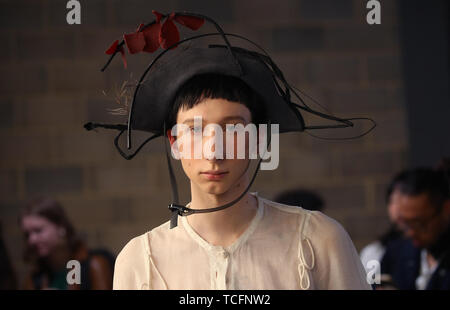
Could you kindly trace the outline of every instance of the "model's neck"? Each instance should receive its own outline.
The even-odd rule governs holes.
[[[258,202],[255,196],[247,192],[242,199],[232,206],[220,211],[194,214],[187,217],[188,222],[191,226],[200,236],[211,244],[218,245],[226,247],[230,245],[245,231],[256,214]],[[191,186],[192,198],[190,207],[194,209],[204,209],[217,207],[225,204],[237,198],[245,189],[245,183],[241,186],[237,186],[234,190],[221,195],[206,194],[194,186]]]

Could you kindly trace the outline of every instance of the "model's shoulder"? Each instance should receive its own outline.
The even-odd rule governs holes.
[[[315,240],[321,240],[327,243],[336,241],[340,239],[345,240],[350,238],[347,232],[342,225],[338,221],[331,217],[319,211],[309,211],[308,221],[305,224],[304,235],[309,238]]]
[[[150,250],[149,246],[151,239],[157,236],[162,236],[170,232],[170,221],[168,221],[146,232],[131,239],[125,246],[122,251],[129,252],[144,251],[149,252]]]
[[[275,202],[267,199],[261,198],[265,205],[268,213],[286,215],[292,217],[293,214],[297,214],[303,219],[304,227],[304,232],[311,234],[319,231],[319,232],[327,234],[340,233],[346,233],[344,229],[340,223],[334,219],[330,217],[319,211],[312,211],[302,208],[300,203],[298,206],[292,205],[288,205],[280,203]]]
[[[116,259],[116,261],[120,261],[126,259],[129,257],[136,256],[134,257],[139,256],[146,253],[147,252],[147,248],[148,236],[149,232],[140,235],[132,238],[132,239],[128,241],[119,253]]]
[[[263,202],[268,212],[275,212],[289,214],[304,214],[310,211],[304,209],[299,205],[297,206],[284,204],[260,197],[260,198]]]

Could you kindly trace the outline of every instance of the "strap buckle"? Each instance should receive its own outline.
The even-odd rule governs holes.
[[[171,203],[168,207],[170,211],[175,212],[173,211],[177,212],[178,215],[182,216],[186,216],[190,215],[194,213],[194,210],[188,208],[182,205]]]

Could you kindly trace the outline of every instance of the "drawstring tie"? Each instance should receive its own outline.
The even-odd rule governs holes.
[[[307,270],[311,270],[314,266],[315,263],[314,258],[314,254],[310,241],[306,238],[304,239],[308,245],[311,255],[311,261],[310,265],[308,265],[305,259],[303,251],[302,240],[300,241],[298,255],[299,262],[298,266],[298,270],[300,279],[300,285],[301,289],[306,290],[310,288],[310,282],[309,275]]]
[[[300,235],[298,251],[298,259],[299,261],[298,266],[299,278],[300,288],[303,290],[309,290],[311,282],[309,276],[308,270],[312,270],[314,268],[315,262],[314,252],[310,241],[307,237],[304,237],[305,222],[309,219],[310,213],[306,211],[303,213],[301,226],[300,229]],[[304,254],[303,247],[303,241],[306,241],[310,251],[311,255],[311,261],[309,265],[306,261]]]

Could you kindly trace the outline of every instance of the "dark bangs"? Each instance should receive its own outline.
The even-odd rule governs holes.
[[[225,99],[229,101],[238,102],[244,105],[250,110],[253,124],[266,123],[266,115],[263,102],[259,95],[255,92],[244,82],[238,78],[234,77],[217,74],[203,74],[195,76],[189,80],[178,90],[171,110],[167,118],[167,128],[171,128],[176,122],[177,114],[180,109],[190,109],[205,99]]]

